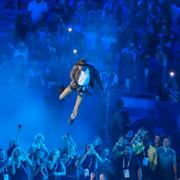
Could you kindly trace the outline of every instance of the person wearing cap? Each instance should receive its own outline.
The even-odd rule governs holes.
[[[65,98],[68,95],[74,90],[77,92],[77,96],[73,111],[68,121],[68,125],[71,125],[78,113],[78,110],[82,100],[84,94],[90,95],[89,90],[88,92],[89,87],[94,88],[95,84],[95,80],[96,81],[102,91],[103,88],[99,73],[98,72],[94,66],[87,63],[84,59],[80,59],[73,67],[70,73],[71,82],[70,83],[65,89],[63,88],[60,93],[59,98],[61,100]]]

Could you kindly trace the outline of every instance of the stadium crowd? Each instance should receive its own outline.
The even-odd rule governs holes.
[[[8,36],[1,39],[0,58],[0,81],[1,85],[19,85],[26,88],[39,88],[50,92],[53,88],[65,83],[67,78],[66,75],[79,57],[85,57],[89,63],[95,64],[100,73],[105,83],[110,83],[103,85],[108,89],[112,87],[130,91],[152,93],[158,96],[163,100],[169,100],[175,102],[179,101],[180,67],[178,60],[180,56],[180,38],[179,34],[180,16],[178,12],[178,4],[169,0],[153,0],[149,1],[141,0],[111,0],[107,1],[103,0],[56,0],[52,1],[38,0],[21,0],[17,2],[19,10],[14,24],[10,26]],[[84,153],[79,153],[79,149],[70,134],[65,134],[62,138],[61,146],[51,150],[46,147],[46,143],[44,135],[38,134],[34,137],[34,141],[28,150],[24,150],[19,143],[17,139],[10,141],[8,150],[0,149],[0,179],[24,180],[29,179],[63,179],[67,180],[72,179],[96,179],[125,180],[123,179],[140,180],[177,180],[180,176],[177,171],[179,163],[176,162],[176,153],[171,147],[171,141],[169,137],[162,137],[158,135],[151,138],[149,133],[143,129],[139,129],[135,134],[131,131],[124,133],[114,140],[115,142],[111,147],[102,142],[101,138],[97,136],[94,140],[86,145],[84,149]],[[7,7],[12,8],[14,1],[8,1]],[[176,75],[168,76],[171,69]]]
[[[180,52],[179,45],[180,41],[179,34],[179,21],[180,15],[177,1],[172,2],[167,0],[138,1],[120,0],[105,1],[101,0],[97,1],[89,0],[56,0],[52,1],[38,0],[22,0],[17,2],[19,10],[14,24],[10,26],[10,31],[9,36],[2,40],[3,44],[0,54],[2,60],[1,65],[1,73],[5,73],[9,75],[9,81],[13,82],[18,80],[25,86],[30,86],[51,87],[56,84],[62,84],[65,78],[63,73],[70,68],[79,57],[85,57],[88,61],[97,66],[99,71],[106,74],[106,79],[110,79],[112,72],[117,74],[118,80],[116,80],[115,86],[123,90],[152,93],[160,97],[162,100],[179,101],[179,60],[178,62]],[[6,6],[12,8],[14,1],[9,1]],[[169,76],[169,71],[172,71],[172,76]]]
[[[105,180],[123,180],[127,179],[134,180],[157,180],[161,179],[166,180],[178,180],[180,177],[177,171],[178,169],[178,165],[176,161],[176,152],[171,147],[171,140],[168,136],[162,137],[157,134],[152,138],[146,129],[141,128],[135,133],[129,131],[124,135],[120,136],[115,144],[111,147],[104,143],[99,136],[94,137],[93,141],[86,144],[84,148],[84,152],[80,152],[80,150],[70,134],[68,133],[61,137],[61,145],[52,149],[47,148],[44,135],[40,133],[35,135],[33,143],[28,150],[23,149],[19,143],[19,139],[18,138],[10,140],[8,151],[0,149],[0,179],[8,178],[14,180],[26,180],[30,179],[35,180],[47,179],[52,180],[58,179],[69,180],[75,179],[84,180],[92,180],[96,179]],[[21,126],[19,126],[20,131]]]

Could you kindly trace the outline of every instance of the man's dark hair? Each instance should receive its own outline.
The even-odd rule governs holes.
[[[168,139],[170,142],[171,144],[171,140],[172,141],[170,136],[163,136],[162,138],[162,142],[164,139]]]

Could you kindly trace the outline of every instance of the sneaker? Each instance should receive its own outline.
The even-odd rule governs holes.
[[[74,119],[70,117],[67,123],[69,126],[74,122]]]

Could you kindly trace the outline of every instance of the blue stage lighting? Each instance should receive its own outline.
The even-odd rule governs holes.
[[[170,71],[169,73],[170,77],[174,77],[175,76],[175,72],[174,71]]]
[[[76,54],[77,54],[78,50],[77,52],[77,49],[73,49],[73,53]]]
[[[72,28],[70,27],[68,27],[68,32],[72,32]]]

